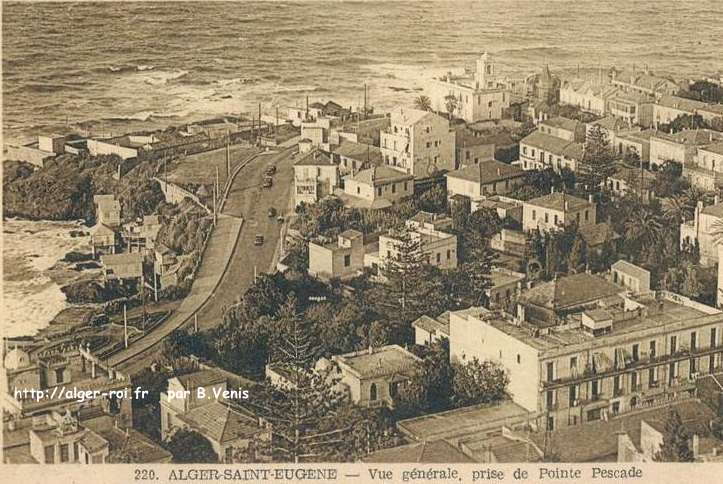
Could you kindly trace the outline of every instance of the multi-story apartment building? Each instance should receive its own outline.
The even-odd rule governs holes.
[[[414,192],[414,176],[383,165],[370,167],[344,177],[344,200],[351,205],[374,209],[386,208],[401,200],[411,196]]]
[[[616,93],[618,89],[602,79],[597,80],[573,79],[562,83],[560,90],[560,104],[576,106],[582,110],[588,112],[601,116],[606,113],[607,103],[608,99]]]
[[[454,312],[450,314],[450,354],[453,361],[466,361],[473,357],[498,361],[508,370],[510,379],[509,389],[514,402],[537,415],[539,425],[549,430],[604,419],[609,416],[690,396],[695,389],[695,380],[700,375],[719,371],[721,366],[723,313],[713,308],[665,291],[639,296],[598,277],[581,273],[544,284],[523,293],[516,318],[497,312]]]
[[[456,99],[452,114],[470,123],[487,120],[501,119],[504,111],[510,107],[510,93],[498,77],[495,64],[492,58],[488,53],[484,53],[476,62],[474,72],[466,71],[460,75],[449,73],[442,78],[432,80],[428,88],[433,109],[438,112],[447,112],[450,95]]]
[[[334,189],[339,185],[338,165],[334,164],[328,155],[317,149],[313,149],[305,154],[294,164],[295,204],[298,205],[303,202],[312,204],[327,195],[333,194]]]
[[[487,196],[498,194],[506,194],[523,183],[525,172],[516,166],[494,160],[490,160],[453,171],[446,174],[448,196],[461,195],[466,197],[473,201],[478,201]]]
[[[399,170],[412,175],[417,179],[429,177],[438,171],[455,169],[455,133],[450,129],[448,120],[434,113],[405,107],[397,107],[391,114],[390,127],[382,131],[380,135],[381,152],[384,158],[384,163]]]
[[[596,205],[593,201],[591,196],[586,200],[561,192],[553,192],[553,193],[527,201],[523,203],[523,218],[522,222],[524,231],[531,231],[537,229],[542,231],[555,230],[575,223],[579,226],[596,224]]]
[[[495,153],[495,144],[490,142],[486,137],[476,135],[471,130],[465,129],[457,129],[455,133],[455,152],[456,166],[460,168],[485,161],[494,159]]]
[[[309,242],[309,274],[323,279],[337,278],[342,279],[356,275],[363,268],[364,250],[364,241],[362,232],[354,230],[347,230],[338,235],[337,241],[329,243]]]

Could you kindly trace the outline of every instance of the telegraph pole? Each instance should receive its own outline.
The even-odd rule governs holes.
[[[123,308],[124,328],[124,342],[125,348],[128,348],[128,338],[127,319],[127,315],[126,304],[124,304]]]

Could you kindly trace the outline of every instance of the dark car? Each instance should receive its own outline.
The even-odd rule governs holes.
[[[272,207],[268,209],[268,217],[271,218],[275,217],[277,212],[276,213],[276,209],[273,207]]]
[[[272,187],[273,181],[271,177],[269,176],[265,176],[267,177],[264,177],[263,187],[265,188],[269,188]]]
[[[276,167],[275,165],[271,165],[267,167],[265,172],[267,176],[268,175],[272,175],[276,173]]]
[[[261,234],[257,234],[255,237],[254,241],[254,245],[259,246],[263,245],[264,241],[264,236]]]
[[[104,325],[109,323],[109,319],[107,315],[103,313],[99,313],[92,316],[90,320],[90,325],[93,326],[99,326]]]

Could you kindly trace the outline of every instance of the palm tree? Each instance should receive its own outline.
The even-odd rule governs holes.
[[[625,240],[639,247],[651,246],[657,243],[660,239],[662,231],[662,224],[658,217],[653,211],[643,206],[633,212],[630,217],[625,223]]]
[[[414,105],[416,109],[424,111],[432,111],[432,104],[431,100],[428,96],[424,95],[419,95],[414,101]]]
[[[710,201],[711,194],[694,187],[690,187],[677,195],[665,199],[663,203],[664,207],[664,214],[667,219],[679,224],[684,220],[690,220],[693,216],[698,202],[702,202],[706,203]]]

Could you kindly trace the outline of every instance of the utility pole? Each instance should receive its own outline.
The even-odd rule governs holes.
[[[128,348],[128,340],[127,319],[127,313],[126,304],[124,304],[123,308],[124,328],[124,344],[125,348]]]
[[[279,115],[278,104],[276,107],[276,117],[274,133],[277,134],[278,134],[279,119]]]
[[[216,199],[217,195],[216,190],[216,186],[214,183],[213,190],[213,222],[214,226],[216,226],[217,220],[217,212]]]
[[[157,274],[154,267],[153,274],[154,272],[154,296],[155,302],[158,302],[158,298],[157,281]]]
[[[194,316],[194,333],[198,333],[198,313],[195,313]]]
[[[256,282],[257,278],[257,267],[258,266],[254,265],[254,274],[253,279],[254,283]]]
[[[261,129],[262,125],[261,120],[262,115],[261,112],[261,104],[260,102],[258,106],[259,124],[259,138],[261,135]]]
[[[219,169],[217,165],[215,170],[216,174],[216,178],[215,182],[216,190],[216,197],[219,197],[220,195],[220,190],[219,173]]]
[[[230,134],[227,135],[226,154],[226,168],[227,184],[230,177],[231,172],[230,153]]]
[[[368,118],[367,117],[367,85],[368,84],[364,83],[364,119]]]

